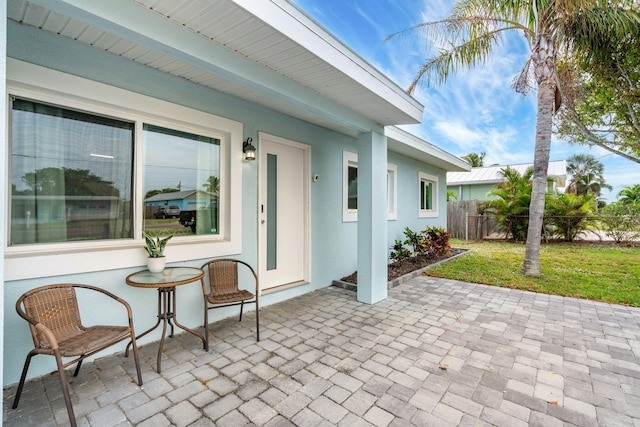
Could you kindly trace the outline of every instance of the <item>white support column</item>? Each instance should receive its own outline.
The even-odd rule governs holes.
[[[384,134],[373,132],[359,133],[358,140],[358,261],[357,266],[358,274],[357,301],[373,304],[387,298],[387,140]]]

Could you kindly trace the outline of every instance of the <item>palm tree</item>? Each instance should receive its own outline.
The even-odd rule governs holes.
[[[559,107],[564,86],[557,69],[559,60],[580,51],[584,56],[607,45],[601,41],[624,35],[635,35],[639,32],[640,17],[637,4],[632,0],[621,0],[617,2],[601,0],[459,0],[454,6],[449,18],[439,21],[419,24],[406,31],[424,29],[430,36],[444,41],[440,54],[424,63],[408,90],[410,94],[419,83],[433,79],[442,82],[460,67],[471,67],[486,61],[503,33],[515,31],[523,34],[529,45],[531,53],[521,72],[514,81],[514,87],[518,92],[525,93],[531,88],[532,78],[537,85],[537,114],[535,142],[533,185],[530,208],[530,217],[525,256],[522,273],[531,276],[540,276],[539,257],[543,222],[553,114]]]
[[[489,194],[496,197],[481,204],[481,212],[489,212],[495,216],[497,225],[505,232],[507,238],[512,238],[513,240],[522,241],[526,239],[527,231],[529,220],[529,207],[531,199],[533,168],[528,168],[522,176],[518,171],[507,166],[500,171],[505,180],[497,185]]]
[[[587,195],[592,195],[596,198],[600,196],[603,189],[607,189],[611,190],[613,187],[605,183],[603,178],[593,173],[586,173],[575,178],[572,182],[574,186],[573,191],[569,191],[567,192],[582,196]]]
[[[626,186],[618,193],[619,201],[625,204],[640,204],[640,183],[635,185],[630,185]]]
[[[487,154],[484,152],[477,153],[473,152],[461,157],[462,159],[466,161],[473,167],[483,167],[484,165],[484,158]]]
[[[220,181],[218,177],[216,176],[210,176],[207,180],[203,185],[204,188],[206,192],[217,195],[220,189]]]
[[[610,185],[606,184],[604,177],[604,165],[592,155],[588,154],[574,154],[567,159],[567,172],[571,173],[572,178],[565,191],[567,193],[572,193],[578,195],[584,195],[591,194],[596,198],[600,196],[603,189],[613,189]]]

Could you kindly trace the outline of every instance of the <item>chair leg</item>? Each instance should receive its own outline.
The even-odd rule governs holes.
[[[244,300],[243,299],[240,303],[240,314],[239,321],[242,321],[243,308],[244,304]]]
[[[143,382],[141,374],[140,362],[139,361],[138,350],[133,329],[131,331],[131,340],[133,347],[133,352],[135,364],[138,380],[137,384],[142,387]]]
[[[258,301],[256,298],[256,322],[257,338],[258,343],[260,340],[259,320],[259,314]]]
[[[67,383],[64,371],[64,368],[59,351],[55,350],[54,352],[58,369],[59,378],[60,380],[66,407],[67,409],[70,425],[73,427],[77,427],[75,416],[71,402]]]
[[[74,371],[73,376],[76,377],[77,377],[78,374],[83,361],[82,357],[78,362]],[[84,357],[84,355],[81,356]]]
[[[27,372],[30,365],[31,359],[35,353],[31,352],[27,356],[23,369],[18,387],[14,401],[11,409],[17,409],[21,395],[23,388]]]
[[[208,323],[208,308],[207,303],[205,300],[204,313],[204,330],[205,342],[205,346],[204,350],[207,351],[209,350],[209,344]]]

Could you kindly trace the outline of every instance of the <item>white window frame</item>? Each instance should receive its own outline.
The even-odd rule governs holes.
[[[133,239],[121,239],[8,246],[8,241],[3,242],[5,254],[5,281],[142,266],[146,264],[146,254],[143,248],[142,232],[143,222],[143,163],[142,124],[147,123],[221,139],[220,169],[222,210],[220,214],[220,234],[174,238],[167,247],[165,254],[170,262],[175,262],[242,253],[241,217],[242,207],[242,123],[154,98],[12,59],[7,59],[7,114],[5,122],[10,130],[10,97],[15,96],[123,120],[135,122],[133,177],[134,182]],[[10,191],[6,191],[4,218],[10,218]],[[10,155],[4,168],[6,183],[10,183]],[[10,221],[5,221],[5,236],[9,236]]]
[[[418,218],[431,218],[438,217],[438,209],[439,187],[438,185],[439,181],[438,177],[433,175],[427,174],[422,172],[418,172],[418,192],[417,196],[418,206]],[[421,201],[422,191],[422,182],[428,182],[432,184],[432,209],[422,209]]]
[[[356,222],[358,219],[358,209],[348,209],[348,171],[349,167],[358,167],[358,154],[351,152],[343,151],[343,222]],[[387,168],[387,220],[397,220],[397,165],[388,163]]]

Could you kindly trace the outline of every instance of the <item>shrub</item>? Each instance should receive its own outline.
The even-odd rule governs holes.
[[[404,247],[404,243],[400,240],[395,240],[395,242],[391,249],[390,259],[394,261],[401,261],[410,257],[412,253],[408,249]]]
[[[414,256],[422,256],[426,255],[425,239],[423,235],[419,233],[414,232],[407,227],[405,227],[404,233],[406,237],[404,244],[412,247]]]
[[[602,229],[607,236],[614,239],[618,243],[625,241],[631,241],[640,238],[640,203],[626,203],[618,201],[610,204],[601,209],[599,219],[603,226]]]
[[[572,242],[577,235],[585,231],[591,220],[590,214],[596,205],[593,196],[589,195],[579,195],[566,193],[557,195],[548,195],[546,199],[545,210],[545,226],[553,235],[561,237],[563,240]]]
[[[406,227],[404,231],[406,237],[405,241],[397,240],[391,248],[390,257],[391,261],[401,261],[413,257],[417,258],[422,257],[438,256],[447,253],[450,249],[449,238],[449,234],[444,228],[438,227],[430,227],[422,231],[417,233]],[[407,246],[413,249],[408,249]]]
[[[444,228],[438,227],[430,227],[422,232],[425,236],[425,241],[427,244],[427,253],[433,256],[437,256],[445,254],[450,250],[449,238],[449,234]]]

